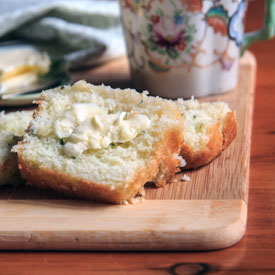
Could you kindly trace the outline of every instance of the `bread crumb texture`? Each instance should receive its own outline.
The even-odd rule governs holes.
[[[14,149],[18,152],[19,166],[24,177],[28,180],[29,184],[44,188],[50,187],[58,191],[82,197],[114,203],[124,203],[131,200],[139,191],[147,181],[156,181],[157,186],[162,186],[177,172],[180,165],[180,160],[177,156],[183,143],[184,127],[184,120],[181,106],[170,100],[148,96],[148,92],[139,93],[131,89],[113,89],[104,85],[96,86],[79,80],[72,86],[65,86],[45,91],[41,95],[40,103],[23,141]],[[70,113],[76,104],[83,104],[104,113],[103,120],[98,120],[98,116],[92,115],[84,118],[96,122],[94,127],[101,127],[99,132],[95,132],[95,128],[88,131],[93,137],[96,133],[96,138],[100,138],[100,134],[104,134],[107,117],[116,117],[121,121],[138,114],[142,121],[146,117],[146,127],[142,128],[143,123],[139,123],[137,127],[127,126],[131,133],[130,138],[119,139],[113,138],[112,142],[106,142],[101,146],[88,146],[88,138],[85,131],[78,137],[78,145],[85,144],[85,148],[79,153],[72,155],[68,154],[64,148],[67,144],[73,140],[74,130],[82,123],[77,115],[69,120],[73,123],[66,124],[61,132],[56,131],[56,121],[63,119],[65,113]],[[117,127],[113,120],[109,127]],[[117,135],[118,131],[112,131]]]
[[[32,111],[12,112],[7,114],[3,111],[4,112],[0,112],[0,186],[9,183],[16,184],[20,182],[20,177],[17,166],[17,161],[16,154],[11,152],[11,149],[18,141],[24,134],[25,130],[28,126],[30,121],[32,118]]]

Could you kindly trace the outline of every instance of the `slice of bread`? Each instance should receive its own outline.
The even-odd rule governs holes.
[[[32,118],[32,111],[23,111],[21,112],[13,112],[5,114],[5,112],[0,112],[0,185],[8,184],[9,183],[16,184],[20,182],[20,175],[17,166],[17,161],[16,154],[11,152],[11,149],[18,141],[24,134],[25,129],[28,127],[29,123]]]
[[[230,110],[229,106],[223,102],[208,102],[200,103],[193,98],[185,101],[181,100],[178,100],[179,105],[183,108],[185,129],[184,140],[184,144],[182,147],[180,155],[186,162],[186,166],[182,169],[195,169],[208,163],[216,157],[229,146],[236,136],[237,128],[236,116],[235,112]]]
[[[49,90],[42,93],[39,106],[22,141],[14,149],[18,154],[19,167],[22,174],[27,180],[28,184],[43,188],[51,188],[58,191],[80,197],[115,203],[121,203],[131,200],[143,187],[146,182],[154,180],[157,186],[163,186],[179,170],[180,162],[178,155],[183,141],[184,121],[181,107],[173,101],[149,96],[145,92],[141,94],[131,89],[121,90],[103,86],[95,86],[80,80],[72,86],[67,86]]]

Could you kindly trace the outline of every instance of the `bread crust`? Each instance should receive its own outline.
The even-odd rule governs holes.
[[[22,156],[22,146],[24,146],[24,142],[20,142],[18,148],[18,163],[19,169],[22,175],[27,181],[28,185],[35,186],[42,189],[49,188],[68,195],[73,195],[77,197],[118,204],[120,204],[133,198],[144,185],[147,181],[153,181],[157,173],[161,177],[156,179],[156,183],[161,186],[171,179],[174,174],[178,171],[179,160],[174,157],[179,153],[179,149],[183,142],[182,129],[176,128],[170,128],[163,134],[163,138],[159,142],[158,148],[160,149],[153,153],[153,158],[147,162],[145,166],[137,172],[129,182],[118,184],[112,189],[110,185],[102,184],[95,182],[74,177],[71,175],[59,172],[43,166],[37,167]]]
[[[195,152],[192,148],[185,144],[182,146],[180,154],[183,159],[185,159],[186,163],[187,163],[183,170],[190,169],[195,169],[201,166],[205,165],[214,159],[232,143],[236,136],[237,130],[237,126],[236,115],[234,111],[228,113],[225,119],[223,127],[222,128],[220,119],[218,122],[208,129],[209,142],[207,143],[205,147],[201,148],[199,151]]]
[[[232,112],[228,113],[225,120],[222,133],[223,135],[223,140],[222,151],[226,149],[232,142],[235,138],[237,134],[237,127],[236,114],[233,110]]]

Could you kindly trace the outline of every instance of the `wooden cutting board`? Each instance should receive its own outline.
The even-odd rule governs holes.
[[[163,188],[157,189],[148,186],[145,203],[135,205],[109,205],[80,200],[72,200],[50,191],[43,191],[28,187],[2,187],[0,194],[0,249],[32,249],[43,250],[47,249],[70,250],[197,250],[218,249],[228,247],[238,242],[244,236],[246,224],[249,175],[250,145],[252,122],[253,98],[255,81],[256,63],[253,55],[247,51],[241,62],[238,87],[230,93],[202,99],[212,101],[220,100],[228,102],[232,109],[237,109],[238,131],[237,138],[226,151],[208,165],[195,171],[185,173],[191,177],[190,182],[182,182],[175,180]],[[82,72],[75,75],[75,79],[84,78],[95,83],[103,82],[122,87],[129,85],[129,74],[126,59],[114,61],[96,69],[86,75]]]

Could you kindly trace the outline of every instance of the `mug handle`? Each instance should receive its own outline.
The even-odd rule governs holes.
[[[268,40],[272,38],[275,34],[275,0],[266,0],[265,9],[264,23],[264,27],[260,30],[247,33],[244,36],[243,45],[241,49],[241,55],[243,55],[244,51],[252,44],[257,41],[262,40]]]

